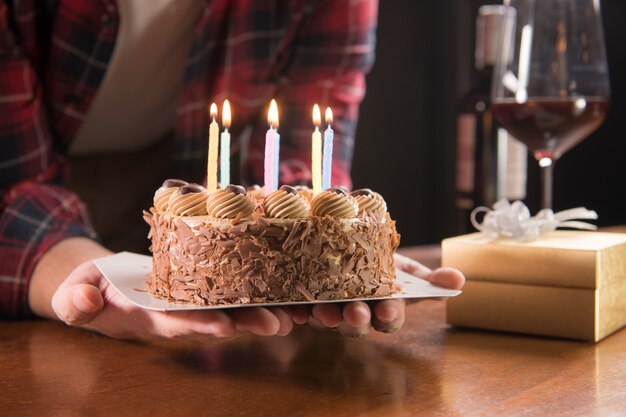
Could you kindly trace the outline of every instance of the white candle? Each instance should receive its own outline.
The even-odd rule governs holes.
[[[217,107],[215,103],[212,103],[210,107],[210,117],[213,119],[209,128],[209,147],[208,156],[207,179],[207,190],[210,192],[217,190],[217,166],[219,126],[216,121],[217,111]]]
[[[222,123],[224,127],[224,130],[221,135],[220,140],[220,186],[223,188],[230,184],[230,134],[228,130],[231,125],[231,111],[229,101],[225,99],[223,106],[222,119]]]
[[[322,182],[322,189],[325,190],[331,187],[332,169],[332,160],[333,148],[334,132],[331,127],[333,121],[333,117],[331,109],[327,107],[325,116],[328,126],[324,133],[323,156],[323,164],[322,171],[323,175]]]
[[[274,99],[272,99],[268,115],[268,120],[270,127],[266,134],[266,142],[265,151],[264,170],[265,194],[267,195],[276,190],[278,186],[279,151],[280,143],[280,137],[277,131],[279,124],[278,111],[276,103]]]
[[[313,122],[315,129],[312,135],[312,183],[314,195],[316,195],[322,191],[322,141],[321,134],[319,130],[319,127],[321,123],[321,116],[319,107],[316,103],[313,109]]]

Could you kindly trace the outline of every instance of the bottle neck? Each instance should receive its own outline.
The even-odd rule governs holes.
[[[477,69],[476,72],[478,78],[482,80],[488,80],[490,83],[493,75],[494,69],[493,65],[486,65],[481,69]]]
[[[476,85],[478,88],[487,92],[490,91],[491,87],[493,72],[493,65],[486,65],[481,69],[477,69],[475,73],[476,75]]]

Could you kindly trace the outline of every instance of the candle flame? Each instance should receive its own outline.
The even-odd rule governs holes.
[[[227,129],[230,128],[231,124],[231,110],[230,105],[228,99],[226,99],[223,104],[222,118],[222,122],[223,126]]]
[[[279,124],[278,110],[277,107],[276,101],[272,98],[268,114],[268,121],[271,127],[274,128],[278,128]]]
[[[210,115],[212,119],[215,119],[217,115],[217,107],[215,103],[211,103],[210,108]]]
[[[321,113],[318,104],[315,104],[313,108],[313,123],[317,128],[321,123]]]
[[[330,124],[331,123],[333,122],[333,116],[332,111],[329,106],[326,108],[325,117],[326,123]]]

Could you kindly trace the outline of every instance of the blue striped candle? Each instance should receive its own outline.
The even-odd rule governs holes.
[[[333,117],[331,109],[327,107],[325,116],[328,126],[324,133],[323,153],[322,182],[322,189],[325,190],[331,187],[332,171],[332,160],[333,148],[334,132],[330,125],[333,121]]]

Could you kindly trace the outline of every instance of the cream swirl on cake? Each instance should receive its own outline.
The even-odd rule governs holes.
[[[265,196],[264,188],[257,185],[247,186],[246,191],[247,195],[252,198],[255,199],[259,200],[263,200]]]
[[[312,214],[319,217],[328,216],[339,218],[349,219],[357,217],[358,213],[358,204],[354,197],[350,196],[344,188],[338,187],[333,187],[317,195],[312,202]]]
[[[374,213],[385,213],[387,210],[386,202],[380,194],[373,191],[369,189],[361,189],[353,191],[349,194],[354,197],[358,204],[359,208],[359,215],[366,211]]]
[[[233,219],[239,217],[246,217],[253,213],[256,206],[255,201],[247,195],[246,190],[240,186],[231,184],[222,189],[218,189],[210,194],[206,202],[206,210],[209,216],[216,218],[222,218]]]
[[[314,197],[314,193],[312,189],[306,186],[298,186],[294,187],[298,193],[299,194],[303,196],[309,203],[311,203]]]
[[[206,209],[207,192],[206,192],[205,188],[197,184],[189,184],[180,187],[175,193],[172,193],[168,201],[168,211],[177,216],[198,216],[207,214]]]
[[[171,196],[174,193],[182,186],[189,185],[186,181],[175,179],[168,179],[163,182],[161,187],[156,191],[153,200],[153,204],[155,208],[159,211],[164,212],[168,210],[168,203]]]
[[[277,190],[268,195],[264,200],[264,208],[265,216],[271,218],[290,219],[303,218],[308,217],[310,210],[310,205],[306,198],[299,194],[295,188],[287,185],[283,185]]]

